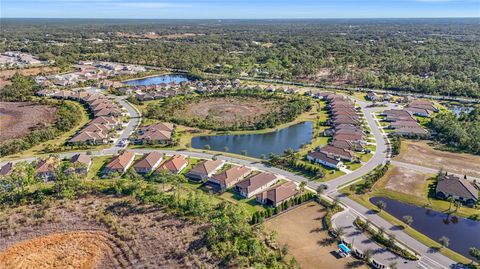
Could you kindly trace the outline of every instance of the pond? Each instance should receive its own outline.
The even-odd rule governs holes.
[[[313,125],[311,121],[306,121],[272,132],[260,134],[223,135],[209,136],[200,136],[192,138],[192,148],[204,149],[207,144],[211,150],[220,151],[225,151],[227,146],[227,152],[239,154],[246,150],[246,155],[249,156],[259,158],[263,153],[267,158],[269,153],[278,154],[282,154],[286,149],[290,148],[297,151],[303,144],[307,144],[311,142],[313,131]]]
[[[439,237],[445,236],[450,239],[450,244],[448,248],[469,258],[469,247],[475,247],[480,248],[480,222],[464,218],[454,216],[424,208],[404,203],[387,198],[379,197],[371,197],[370,202],[374,204],[382,199],[386,204],[385,211],[401,220],[403,216],[408,215],[413,217],[412,227],[423,234],[438,242]]]
[[[166,75],[161,75],[148,77],[137,79],[124,81],[123,83],[132,86],[146,86],[164,83],[178,83],[192,80],[190,77],[184,74],[168,74]]]

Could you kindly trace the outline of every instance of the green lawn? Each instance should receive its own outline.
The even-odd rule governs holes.
[[[264,207],[255,200],[255,197],[249,198],[244,198],[238,194],[232,191],[227,191],[225,192],[218,197],[221,199],[227,201],[240,206],[247,210],[250,214],[252,214],[264,208]]]
[[[357,153],[357,157],[363,162],[367,162],[372,158],[373,154],[371,153]]]
[[[353,171],[359,168],[364,164],[360,163],[352,163],[349,162],[345,163],[345,164],[349,170]]]
[[[372,151],[376,151],[376,145],[367,145],[366,148],[371,150]]]
[[[99,173],[101,169],[112,157],[113,156],[101,156],[97,157],[93,157],[92,160],[92,164],[89,170],[87,175],[87,179],[92,179],[96,176],[100,174]]]

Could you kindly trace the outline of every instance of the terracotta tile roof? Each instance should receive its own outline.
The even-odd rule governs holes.
[[[362,135],[356,134],[337,134],[339,135],[334,135],[334,139],[337,140],[357,141],[363,141],[363,139]]]
[[[71,158],[70,162],[73,163],[79,162],[84,164],[88,166],[91,162],[91,157],[85,154],[81,153],[75,155]]]
[[[219,168],[223,163],[223,161],[221,160],[205,160],[196,165],[196,166],[189,171],[189,174],[204,175],[206,176],[207,175],[213,172],[214,170]]]
[[[119,155],[115,156],[105,167],[108,169],[125,169],[133,159],[134,159],[135,155],[133,152],[129,151],[125,151]]]
[[[57,163],[55,158],[49,157],[39,162],[36,167],[36,172],[39,173],[53,172],[56,169]]]
[[[154,165],[160,161],[163,157],[163,156],[164,155],[157,151],[155,151],[148,153],[144,154],[142,158],[135,163],[134,168],[141,168],[150,169],[154,168]]]
[[[180,171],[180,168],[188,163],[188,162],[184,156],[179,155],[175,155],[168,160],[162,164],[160,166],[157,170],[157,171],[161,171],[164,170],[176,173]]]
[[[265,185],[269,184],[271,182],[277,180],[277,176],[271,173],[263,172],[258,173],[258,174],[250,176],[246,179],[236,184],[239,188],[244,189],[249,193],[258,189]]]
[[[267,198],[268,200],[272,201],[274,205],[275,205],[284,201],[294,196],[298,193],[297,189],[297,185],[294,182],[288,181],[273,187],[270,189],[258,195],[263,198]]]
[[[339,157],[345,159],[352,159],[356,156],[355,155],[352,151],[346,149],[340,148],[330,145],[325,145],[319,149],[319,151],[329,155],[334,155],[332,156]]]
[[[337,165],[342,162],[338,160],[330,157],[326,154],[322,152],[318,151],[313,151],[307,154],[309,156],[314,159],[323,161],[330,164],[337,166]]]
[[[245,176],[251,172],[251,171],[252,170],[247,167],[241,166],[235,166],[212,176],[213,179],[217,180],[221,184],[224,186],[229,186],[240,178]]]

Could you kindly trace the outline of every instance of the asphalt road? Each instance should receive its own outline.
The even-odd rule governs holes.
[[[412,238],[405,233],[375,214],[371,214],[370,210],[366,208],[345,196],[341,195],[336,191],[338,187],[352,182],[366,174],[378,165],[386,162],[387,158],[387,145],[384,134],[376,124],[372,113],[385,109],[385,107],[380,108],[376,107],[371,108],[367,107],[368,103],[356,100],[365,113],[365,118],[376,140],[377,148],[372,158],[360,168],[350,173],[332,180],[327,183],[329,187],[326,193],[330,198],[334,198],[338,197],[343,204],[348,207],[348,210],[333,219],[334,225],[346,227],[347,233],[362,238],[359,231],[353,225],[353,220],[358,216],[362,216],[369,219],[376,227],[384,227],[386,232],[395,234],[397,239],[421,254],[422,257],[420,261],[415,263],[417,267],[432,268],[450,268],[454,262],[441,254],[436,252],[432,252],[429,248]],[[274,167],[267,166],[259,162],[254,162],[247,160],[228,156],[218,155],[217,158],[230,163],[247,166],[277,174],[294,181],[299,182],[306,182],[308,188],[315,190],[322,183],[311,181],[303,177],[281,169]],[[355,240],[355,246],[360,249],[369,248],[373,248],[377,250],[373,256],[374,259],[387,265],[393,261],[397,261],[399,268],[413,268],[413,262],[407,262],[388,251],[383,250],[373,242],[369,242],[365,240]],[[135,131],[141,120],[141,115],[136,109],[121,97],[114,97],[120,105],[126,109],[130,115],[130,121],[120,135],[120,139],[127,138]],[[213,155],[201,152],[189,151],[156,150],[168,155],[181,154],[196,158],[211,158]],[[118,153],[124,147],[119,147],[115,145],[110,148],[105,150],[92,152],[92,156],[111,155]],[[152,151],[154,149],[132,149],[133,152],[140,154]],[[73,152],[58,154],[62,158],[68,158],[79,152]],[[36,159],[32,157],[20,160],[16,160],[12,162],[25,161],[32,161]],[[365,241],[365,247],[360,244],[364,241]],[[352,240],[347,236],[346,240]],[[394,107],[391,104],[389,108]]]

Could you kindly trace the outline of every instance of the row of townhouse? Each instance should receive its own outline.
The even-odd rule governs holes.
[[[169,123],[161,122],[142,127],[139,129],[132,139],[135,144],[167,144],[172,142],[173,135],[175,128],[174,124]]]
[[[366,144],[366,135],[362,128],[362,120],[352,100],[343,95],[326,92],[319,92],[314,94],[328,103],[327,107],[330,117],[327,123],[331,127],[324,131],[324,135],[333,137],[329,144],[316,149],[307,155],[308,160],[319,163],[328,167],[337,169],[343,166],[345,161],[352,162],[356,160],[355,152],[359,152],[364,151]]]
[[[49,96],[53,98],[74,100],[82,103],[86,105],[94,118],[88,124],[70,139],[68,141],[69,144],[83,144],[96,145],[109,143],[110,140],[115,133],[122,128],[122,124],[118,117],[124,115],[123,110],[111,99],[102,94],[93,94],[83,91],[61,91],[43,90],[37,93],[39,96]]]
[[[271,206],[276,206],[285,201],[294,197],[298,194],[297,185],[292,182],[280,182],[280,177],[274,174],[265,172],[253,172],[250,168],[242,166],[233,166],[222,171],[225,162],[221,160],[202,160],[187,172],[185,175],[189,180],[196,182],[205,182],[219,191],[223,191],[232,188],[242,196],[246,198],[250,198],[255,196],[258,202]],[[144,154],[139,160],[135,161],[135,154],[130,151],[124,151],[106,164],[102,172],[105,177],[113,173],[122,174],[126,172],[131,168],[140,174],[144,175],[152,173],[162,173],[167,172],[177,174],[181,173],[188,165],[188,161],[183,155],[175,155],[164,161],[161,153],[154,151]]]
[[[61,160],[52,156],[51,156],[38,160],[34,162],[35,174],[36,177],[46,182],[52,180],[56,179],[58,170],[60,166]],[[92,159],[88,155],[81,153],[75,155],[69,160],[69,164],[63,172],[69,174],[74,173],[80,175],[86,175],[88,172],[92,164]],[[8,176],[13,172],[14,168],[14,164],[11,162],[4,164],[0,169],[0,176]]]
[[[429,132],[422,127],[414,116],[429,117],[433,113],[439,111],[434,106],[432,102],[425,100],[413,100],[409,105],[401,110],[385,110],[379,115],[384,116],[384,122],[389,122],[388,129],[392,129],[395,134],[406,137],[428,137],[430,136]]]

